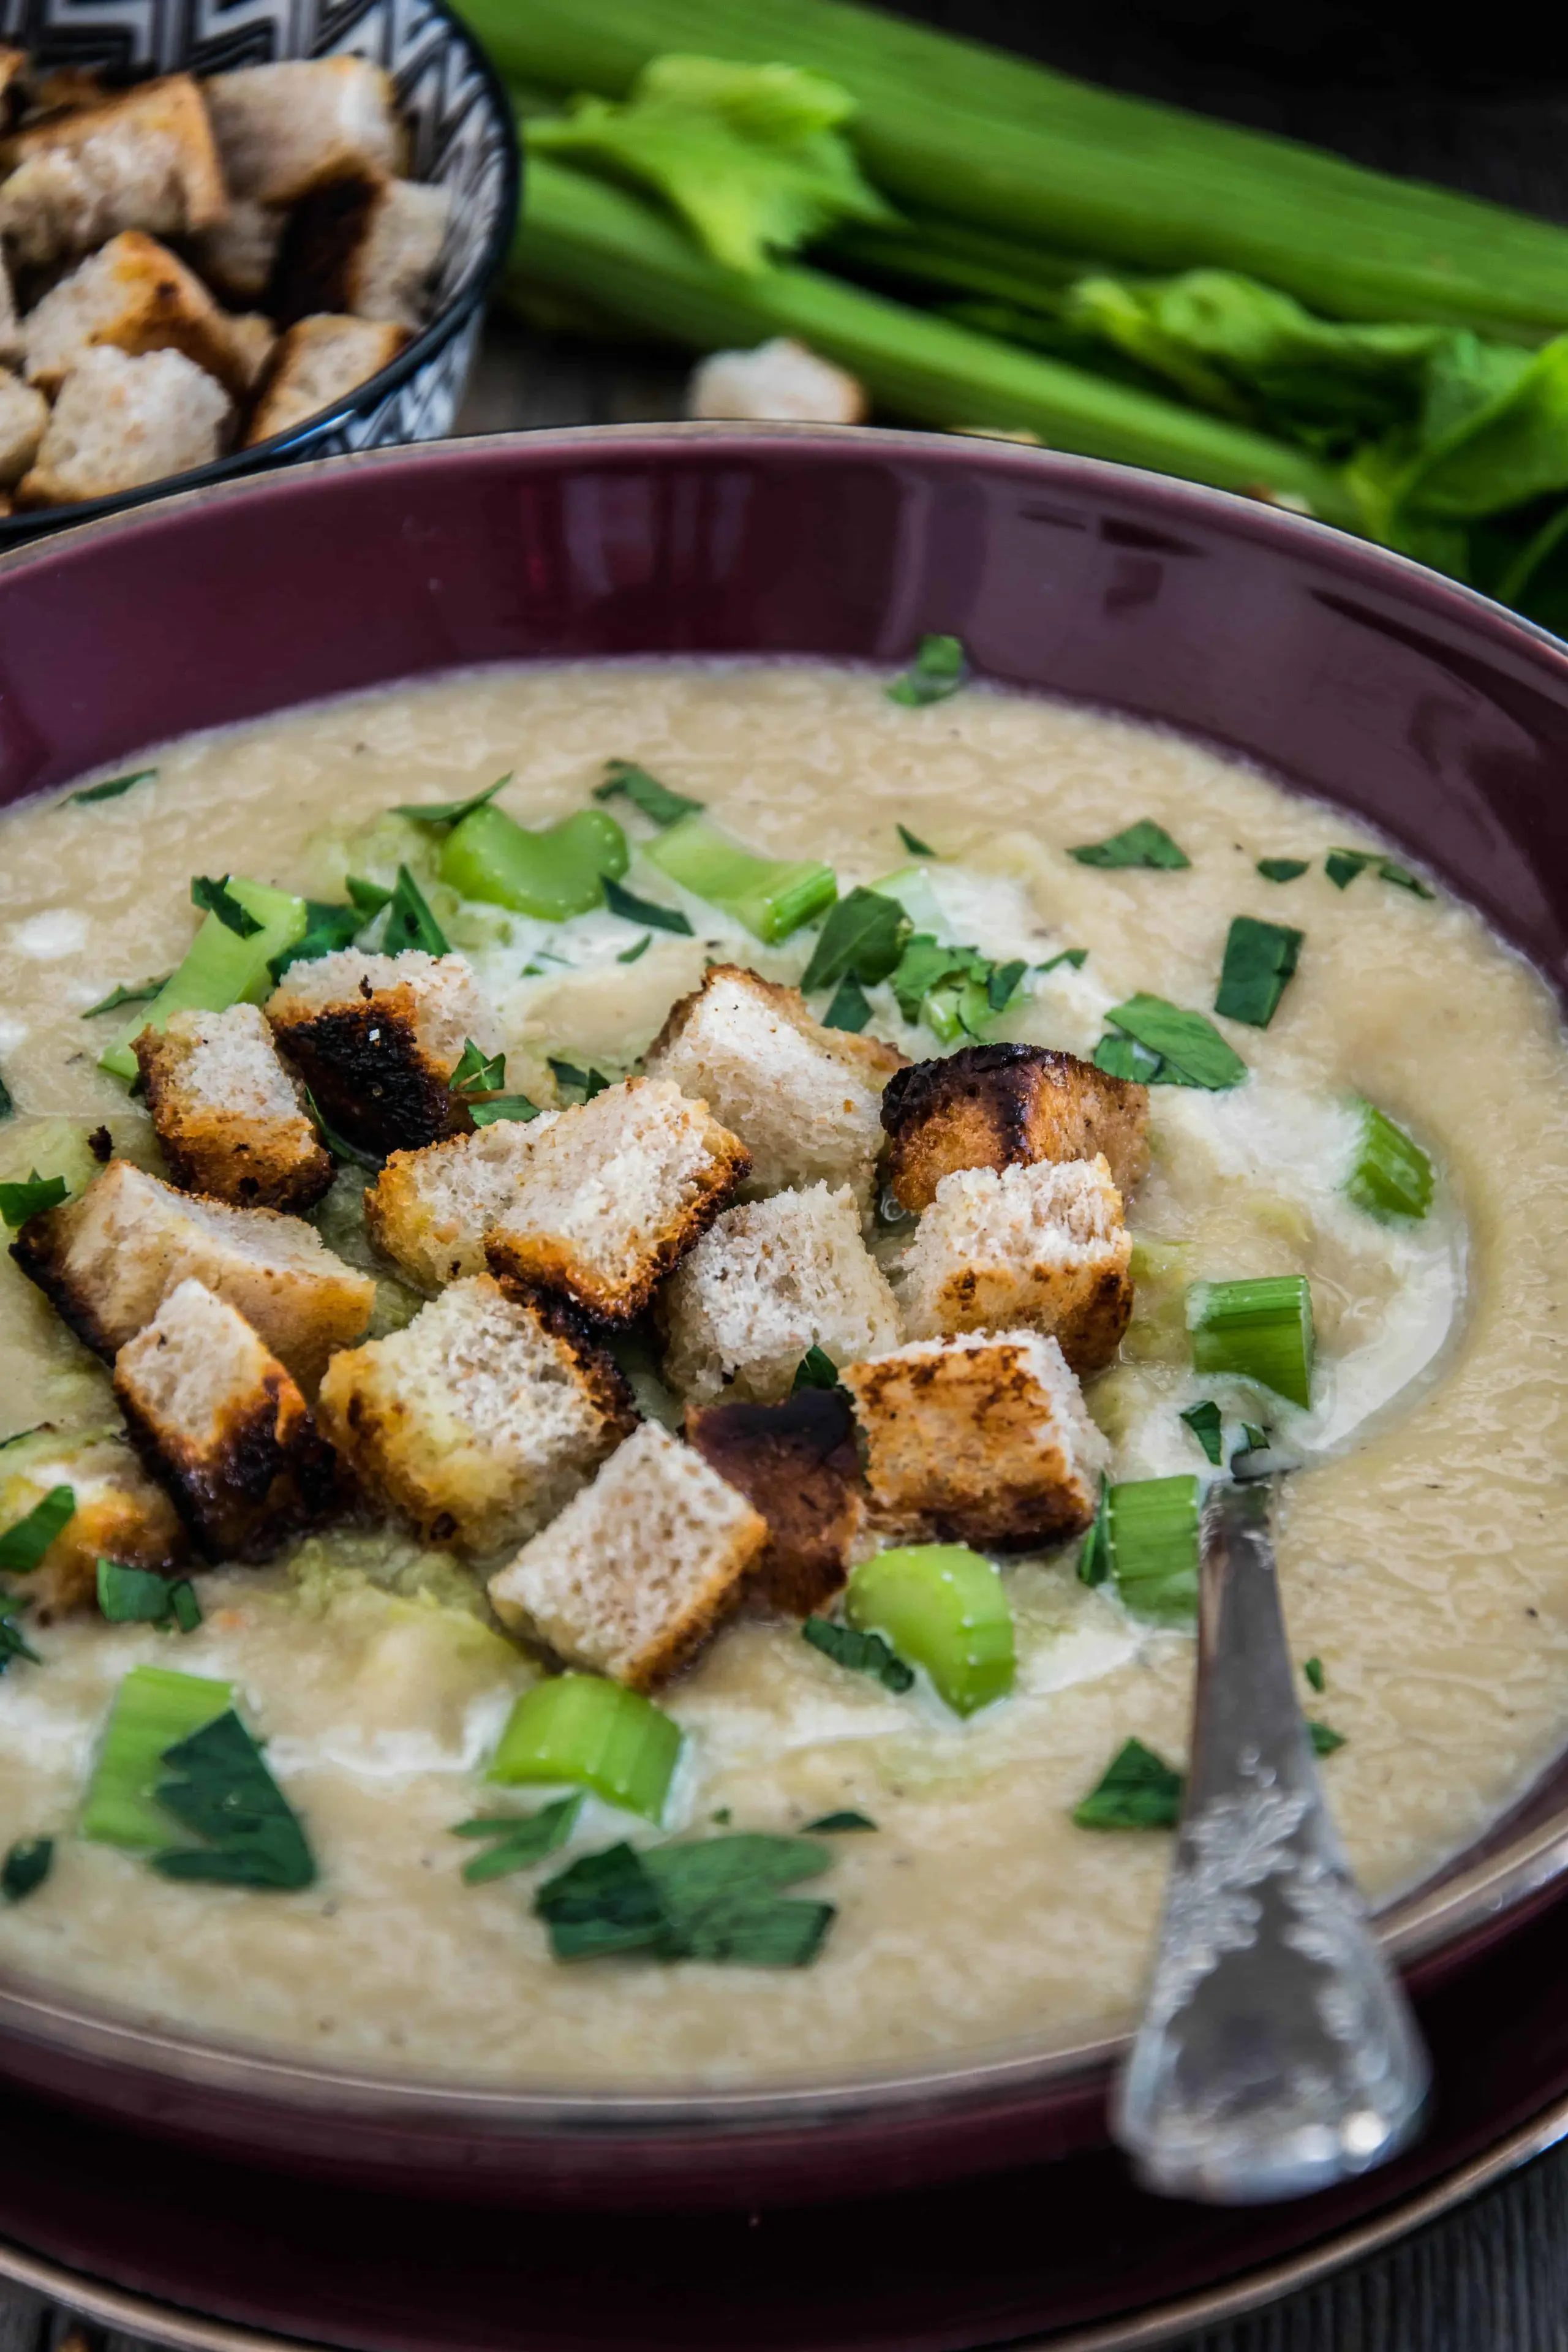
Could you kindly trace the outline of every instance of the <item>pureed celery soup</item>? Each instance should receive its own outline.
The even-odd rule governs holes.
[[[1081,710],[970,688],[920,704],[863,670],[666,663],[502,670],[342,702],[151,753],[123,793],[34,803],[0,819],[0,1065],[16,1107],[0,1129],[6,1214],[70,1311],[199,1328],[184,1379],[158,1389],[158,1328],[121,1354],[153,1478],[136,1486],[110,1373],[9,1256],[0,1271],[0,1510],[11,1593],[0,1699],[3,1962],[16,1979],[187,2030],[353,2064],[520,2084],[758,2083],[1078,2036],[1135,2003],[1154,1925],[1188,1718],[1197,1496],[1253,1453],[1296,1463],[1277,1514],[1291,1641],[1332,1807],[1364,1887],[1384,1899],[1467,1845],[1554,1756],[1568,1721],[1568,1570],[1558,1328],[1568,1289],[1568,1054],[1546,987],[1478,921],[1338,816],[1178,740]],[[361,1489],[345,1502],[321,1444],[224,1520],[233,1452],[181,1476],[210,1398],[274,1359],[200,1297],[159,1307],[188,1212],[136,1171],[169,1176],[145,1104],[98,1062],[142,1011],[101,1002],[182,966],[195,926],[264,1002],[272,948],[300,1011],[387,980],[356,952],[447,945],[472,971],[434,1046],[455,1129],[485,1138],[498,1171],[466,1237],[400,1266],[368,1238],[362,1199],[377,1180],[312,1081],[337,1171],[308,1221],[347,1273],[352,1339],[426,1329],[431,1343],[326,1375]],[[877,1375],[852,1375],[860,1425],[812,1485],[795,1614],[757,1597],[762,1522],[668,1431],[694,1397],[780,1398],[935,1329],[899,1265],[915,1236],[865,1138],[889,1071],[996,1039],[1097,1057],[1133,1166],[1146,1078],[1148,1171],[1125,1190],[1131,1271],[1109,1173],[1047,1174],[1020,1144],[1005,1176],[959,1174],[926,1214],[963,1235],[1037,1185],[1079,1187],[1081,1228],[1023,1214],[1033,1272],[957,1377],[911,1406],[923,1506],[866,1508],[854,1451],[892,1444]],[[806,1022],[770,1006],[718,1129],[753,1151],[748,1184],[696,1114],[619,1084],[713,963],[795,984],[816,957]],[[526,1365],[423,1302],[448,1274],[480,1281],[489,1223],[532,1182],[545,1234],[487,1261],[534,1301]],[[677,1253],[740,1182],[710,1236],[618,1334],[536,1287],[609,1239],[622,1275],[656,1228]],[[667,1218],[640,1118],[702,1128],[713,1197]],[[57,1199],[111,1180],[132,1187],[106,1257],[63,1276]],[[1082,1393],[1044,1332],[1072,1288],[1075,1247],[1107,1269]],[[390,812],[468,802],[506,775],[492,806],[534,832],[595,811],[550,844]],[[237,1127],[300,1106],[254,1075],[266,1038],[213,1069]],[[808,1247],[743,1203],[778,1190],[795,1138]],[[978,1374],[1001,1328],[1028,1375],[1011,1420]],[[1052,1541],[988,1543],[983,1511],[1030,1483],[1012,1533],[1056,1512]],[[203,1565],[194,1526],[242,1525],[258,1565]],[[268,1329],[284,1388],[312,1400],[321,1362]],[[818,861],[878,899],[828,916]],[[442,875],[561,908],[552,919],[458,893]],[[982,1522],[939,1495],[981,1461]],[[301,1055],[332,1083],[332,1034],[306,1025]],[[339,910],[290,916],[249,882]],[[794,874],[725,857],[708,828]],[[553,1468],[519,1505],[545,1435]]]

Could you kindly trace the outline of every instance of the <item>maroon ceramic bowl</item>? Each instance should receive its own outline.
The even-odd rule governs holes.
[[[1568,648],[1483,600],[1398,558],[1263,505],[1094,462],[964,438],[818,428],[695,426],[565,432],[375,453],[191,494],[62,535],[0,562],[0,803],[59,782],[171,735],[256,717],[308,699],[489,661],[680,653],[905,659],[922,631],[959,633],[983,675],[1185,730],[1371,823],[1418,855],[1562,989],[1568,971]],[[874,2192],[1068,2151],[1102,2140],[1105,2082],[1121,2043],[1017,2049],[854,2081],[724,2095],[570,2095],[382,2080],[188,2041],[0,1980],[0,2074],[80,2106],[255,2160],[448,2195],[563,2202],[722,2204]],[[1568,1869],[1568,1765],[1466,1857],[1383,1916],[1391,1948],[1418,1979],[1462,1967],[1555,1894]]]

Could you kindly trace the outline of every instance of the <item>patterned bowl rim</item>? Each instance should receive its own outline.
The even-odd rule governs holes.
[[[23,511],[0,518],[0,548],[110,517],[173,493],[195,491],[308,457],[311,449],[354,415],[365,412],[422,372],[483,306],[500,273],[516,227],[522,188],[522,147],[508,92],[486,48],[446,0],[426,0],[432,16],[443,22],[448,38],[463,51],[479,81],[484,105],[503,129],[500,179],[496,215],[482,252],[464,289],[416,333],[409,344],[381,370],[359,384],[332,407],[266,441],[187,470],[98,499]]]

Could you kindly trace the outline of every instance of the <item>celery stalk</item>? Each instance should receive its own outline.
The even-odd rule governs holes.
[[[566,92],[584,89],[621,97],[648,58],[673,50],[760,65],[781,58],[834,78],[858,100],[853,143],[874,184],[894,203],[1068,250],[1089,250],[1152,272],[1222,266],[1254,275],[1333,317],[1438,320],[1531,342],[1568,323],[1568,243],[1560,228],[1475,199],[1371,172],[1304,146],[1094,87],[973,43],[835,0],[794,0],[784,19],[741,0],[458,0],[460,8],[509,78]]]
[[[846,1592],[846,1613],[857,1629],[883,1633],[900,1656],[925,1668],[941,1698],[964,1717],[1011,1691],[1015,1672],[1015,1631],[1005,1588],[991,1561],[960,1545],[925,1545],[888,1549],[855,1568]]]
[[[456,824],[442,845],[439,861],[440,878],[467,898],[496,904],[540,919],[559,921],[586,911],[603,901],[602,877],[618,879],[626,872],[629,855],[623,828],[601,809],[581,809],[552,827],[531,832],[501,809],[489,803],[474,809]]]
[[[516,1701],[491,1763],[489,1778],[497,1784],[565,1783],[585,1786],[611,1803],[658,1822],[682,1742],[679,1727],[651,1701],[615,1683],[587,1674],[569,1673],[540,1681]]]
[[[265,885],[237,878],[229,880],[228,891],[263,928],[243,940],[214,913],[205,914],[184,959],[152,1003],[138,1012],[112,1045],[100,1056],[100,1066],[128,1082],[135,1081],[139,1069],[130,1044],[148,1026],[162,1031],[174,1013],[188,1009],[224,1011],[241,1002],[261,1002],[275,985],[269,965],[302,937],[309,920],[307,901]]]
[[[1204,1374],[1252,1380],[1305,1410],[1310,1407],[1315,1338],[1311,1295],[1306,1277],[1297,1276],[1193,1283],[1186,1293],[1186,1315],[1194,1370]]]
[[[706,350],[791,335],[850,370],[893,414],[937,425],[1028,430],[1051,445],[1236,489],[1285,491],[1304,498],[1316,516],[1354,527],[1359,510],[1333,470],[1305,452],[1218,418],[1002,342],[808,269],[790,266],[743,278],[708,260],[677,223],[618,189],[542,158],[531,160],[527,208],[512,248],[508,287],[520,293],[542,288],[585,297],[649,335]]]
[[[234,1702],[231,1683],[142,1664],[128,1672],[116,1695],[80,1816],[79,1832],[85,1839],[132,1847],[166,1847],[174,1836],[174,1822],[155,1802],[152,1790],[166,1775],[162,1762],[165,1752],[228,1711]]]
[[[1360,1102],[1361,1129],[1355,1160],[1344,1188],[1352,1202],[1380,1221],[1394,1217],[1423,1218],[1430,1208],[1435,1186],[1429,1157],[1413,1139],[1371,1102]]]
[[[700,814],[681,819],[643,847],[642,855],[675,883],[730,913],[760,940],[772,945],[822,916],[837,896],[834,870],[819,861],[769,860],[731,843]]]
[[[1195,1475],[1187,1475],[1112,1484],[1104,1499],[1106,1550],[1119,1594],[1132,1613],[1159,1623],[1190,1623],[1195,1614],[1199,1580],[1199,1483]]]

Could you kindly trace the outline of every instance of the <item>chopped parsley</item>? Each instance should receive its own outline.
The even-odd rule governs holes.
[[[1379,853],[1337,848],[1328,853],[1325,859],[1325,872],[1339,889],[1343,890],[1363,873],[1370,870],[1387,882],[1430,901],[1436,895],[1429,887],[1402,864]]]
[[[521,1093],[494,1095],[487,1099],[475,1101],[469,1107],[475,1126],[481,1127],[506,1120],[527,1121],[540,1115],[541,1107]]]
[[[448,1092],[458,1097],[498,1093],[505,1087],[506,1057],[504,1051],[488,1058],[472,1038],[466,1038],[462,1054],[448,1078]]]
[[[346,877],[344,886],[348,898],[360,911],[366,921],[390,904],[394,892],[382,885],[350,875]]]
[[[163,1754],[162,1761],[176,1777],[156,1786],[155,1801],[203,1843],[153,1853],[152,1867],[169,1878],[278,1890],[299,1890],[313,1883],[317,1870],[300,1822],[268,1771],[260,1748],[231,1708]]]
[[[584,1102],[591,1101],[616,1082],[595,1068],[581,1069],[565,1060],[551,1058],[549,1066],[559,1085],[577,1090]]]
[[[1000,965],[970,946],[944,946],[931,933],[916,933],[906,942],[889,980],[901,1012],[909,1022],[923,1020],[942,1042],[950,1043],[963,1034],[977,1038],[986,1035],[992,1017],[1005,1008],[1029,968],[1021,960]]]
[[[621,759],[607,760],[605,779],[594,791],[594,800],[603,803],[623,794],[661,830],[704,809],[706,803],[671,790],[640,766]]]
[[[380,1171],[385,1164],[383,1157],[350,1140],[332,1127],[322,1112],[309,1085],[304,1085],[303,1089],[308,1110],[324,1146],[334,1160]]]
[[[1220,1015],[1262,1028],[1269,1024],[1289,979],[1296,971],[1304,935],[1300,930],[1241,915],[1234,919],[1229,928],[1215,1009]]]
[[[300,938],[268,962],[271,974],[278,981],[295,963],[315,961],[351,946],[369,919],[365,911],[356,905],[307,900],[307,927]]]
[[[822,1026],[858,1034],[865,1029],[872,1016],[872,1006],[858,981],[847,976],[839,983],[822,1018]]]
[[[49,1836],[18,1840],[11,1845],[0,1865],[0,1894],[7,1903],[14,1904],[25,1900],[47,1880],[52,1867],[55,1843]]]
[[[1064,965],[1075,970],[1080,970],[1088,959],[1089,950],[1081,948],[1071,948],[1059,951],[1035,968],[1044,975]]]
[[[512,1813],[474,1818],[454,1825],[452,1835],[489,1841],[489,1850],[468,1862],[461,1872],[465,1884],[478,1885],[529,1868],[563,1845],[572,1833],[582,1808],[584,1794],[579,1790],[523,1816]]]
[[[1308,1719],[1306,1727],[1314,1754],[1321,1759],[1329,1756],[1346,1744],[1346,1737],[1321,1721]]]
[[[692,926],[684,913],[644,899],[626,889],[606,874],[600,877],[606,908],[610,912],[628,921],[684,936],[693,936]]]
[[[89,804],[121,797],[139,783],[154,778],[158,772],[157,767],[149,767],[123,774],[74,792],[68,795],[68,803],[73,804]]]
[[[645,933],[644,937],[626,950],[618,953],[616,960],[621,964],[629,964],[638,961],[651,944],[651,933]]]
[[[1085,1829],[1109,1831],[1173,1828],[1179,1820],[1184,1788],[1184,1775],[1164,1762],[1159,1755],[1133,1737],[1124,1743],[1094,1789],[1072,1811],[1073,1822]]]
[[[540,1887],[532,1907],[548,1927],[553,1957],[563,1961],[637,1950],[662,1960],[695,1959],[750,1966],[799,1967],[814,1959],[835,1914],[833,1905],[784,1898],[778,1890],[826,1869],[830,1856],[822,1846],[807,1839],[742,1832],[640,1851],[626,1843],[581,1858]]]
[[[450,803],[400,804],[395,807],[394,814],[421,824],[456,825],[465,817],[491,802],[512,778],[513,772],[508,772],[484,791],[465,799]]]
[[[391,955],[415,949],[440,958],[450,952],[449,943],[407,865],[399,866],[395,887],[385,900],[387,910],[383,950]],[[355,887],[352,877],[346,886],[352,899],[355,895]]]
[[[26,1575],[37,1570],[51,1544],[68,1524],[76,1510],[75,1490],[66,1483],[53,1487],[25,1515],[0,1535],[0,1571]]]
[[[1310,861],[1298,858],[1267,858],[1257,861],[1256,871],[1264,878],[1275,884],[1285,884],[1298,878],[1309,870]]]
[[[872,1676],[891,1692],[901,1696],[914,1685],[914,1673],[879,1633],[865,1633],[818,1615],[809,1615],[800,1626],[804,1640],[840,1666]]]
[[[1326,1674],[1321,1658],[1315,1655],[1305,1661],[1302,1668],[1303,1675],[1309,1685],[1315,1693],[1321,1695],[1326,1687]]]
[[[900,821],[895,824],[902,845],[910,855],[917,857],[939,857],[941,854]]]
[[[837,1369],[830,1356],[819,1345],[813,1343],[797,1366],[792,1385],[792,1393],[804,1390],[833,1390],[840,1385]]]
[[[806,1834],[832,1834],[859,1832],[875,1832],[878,1826],[874,1820],[857,1811],[847,1809],[828,1813],[805,1825]]]
[[[159,995],[171,975],[167,974],[133,984],[117,984],[109,994],[84,1011],[79,1017],[85,1020],[104,1013],[117,1010],[125,1005],[153,1001]]]
[[[1110,1008],[1105,1018],[1114,1030],[1122,1032],[1158,1061],[1147,1074],[1112,1067],[1112,1076],[1141,1075],[1151,1084],[1177,1084],[1220,1091],[1240,1084],[1247,1076],[1247,1066],[1204,1014],[1181,1009],[1158,996],[1141,992]],[[1097,1067],[1108,1068],[1098,1047],[1095,1057]]]
[[[2,1076],[0,1076],[0,1119],[7,1118],[12,1116],[15,1108],[14,1101]]]
[[[930,634],[921,636],[911,667],[885,688],[888,700],[905,707],[922,707],[948,698],[962,688],[969,677],[969,665],[963,643],[955,635]]]
[[[257,936],[264,928],[262,922],[249,913],[227,887],[229,877],[216,877],[193,876],[190,886],[190,901],[200,910],[214,915],[223,926],[242,940]]]
[[[62,1176],[41,1177],[34,1168],[26,1181],[0,1182],[0,1222],[9,1228],[19,1227],[32,1217],[62,1205],[68,1197],[68,1185]]]
[[[0,1615],[0,1675],[4,1675],[13,1661],[19,1658],[37,1664],[44,1663],[38,1654],[31,1648],[13,1615]]]
[[[183,1634],[195,1631],[204,1620],[195,1587],[188,1578],[172,1581],[164,1576],[100,1558],[97,1565],[97,1599],[100,1613],[110,1622],[141,1622],[176,1627]]]
[[[888,978],[893,972],[912,927],[900,901],[861,885],[834,904],[825,920],[800,984],[805,992],[828,987],[847,977],[869,987]]]
[[[1068,855],[1087,866],[1110,870],[1140,868],[1172,871],[1190,868],[1191,861],[1165,829],[1152,820],[1140,820],[1104,841],[1070,849]]]
[[[1151,1052],[1130,1037],[1112,1034],[1100,1039],[1092,1057],[1094,1066],[1106,1074],[1120,1078],[1148,1084],[1155,1081],[1163,1068],[1162,1056]]]
[[[1219,1406],[1211,1400],[1205,1400],[1182,1412],[1180,1418],[1194,1433],[1210,1464],[1217,1467],[1221,1463],[1223,1451],[1223,1423]]]

